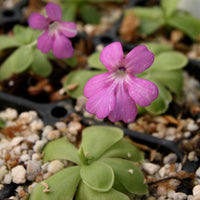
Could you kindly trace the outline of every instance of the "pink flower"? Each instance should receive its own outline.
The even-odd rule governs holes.
[[[86,109],[89,113],[94,114],[100,119],[107,117],[113,122],[121,120],[127,123],[133,122],[137,114],[137,109],[136,104],[143,107],[148,106],[158,97],[158,90],[157,86],[153,83],[147,80],[136,77],[135,75],[140,73],[144,71],[151,66],[154,60],[154,54],[148,50],[146,46],[139,46],[131,50],[124,58],[123,50],[120,42],[114,42],[103,49],[100,56],[100,61],[104,64],[108,71],[108,72],[95,76],[88,81],[85,86],[84,90],[84,94],[88,99],[86,105]]]
[[[28,20],[29,26],[35,29],[43,30],[45,32],[38,38],[37,47],[39,49],[44,53],[47,53],[52,49],[54,56],[60,59],[68,58],[73,56],[74,49],[73,49],[71,41],[68,38],[76,36],[77,32],[76,24],[72,22],[69,22],[61,21],[62,16],[62,12],[60,7],[57,5],[53,3],[48,3],[46,7],[47,17],[42,16],[38,13],[32,13]]]

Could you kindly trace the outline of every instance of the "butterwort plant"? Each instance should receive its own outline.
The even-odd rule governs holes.
[[[37,48],[41,50],[44,53],[48,53],[52,48],[53,55],[58,58],[61,59],[68,58],[73,56],[73,49],[71,41],[68,38],[76,36],[77,32],[76,24],[72,22],[61,21],[62,17],[62,11],[60,7],[56,4],[55,4],[51,2],[47,4],[46,9],[47,17],[44,16],[38,13],[32,13],[28,21],[30,27],[44,31],[40,36],[38,39],[37,44]]]
[[[158,87],[152,82],[148,80],[137,77],[136,75],[143,72],[151,66],[154,60],[154,54],[148,50],[148,48],[144,45],[138,46],[131,50],[128,54],[124,56],[122,46],[120,42],[114,42],[103,49],[100,55],[100,60],[106,68],[109,71],[95,76],[90,79],[86,84],[84,90],[84,94],[88,99],[86,105],[86,109],[89,113],[94,114],[100,119],[108,117],[110,121],[115,122],[121,120],[127,123],[133,122],[137,114],[137,108],[136,104],[143,107],[149,106],[158,96]]]
[[[26,27],[18,25],[15,26],[13,30],[13,36],[9,36],[3,35],[0,36],[0,51],[15,48],[15,49],[1,65],[0,72],[0,79],[3,80],[9,78],[12,74],[17,73],[21,73],[25,71],[32,71],[36,74],[45,77],[50,75],[52,71],[52,65],[48,58],[54,59],[56,58],[61,59],[65,59],[64,61],[70,64],[67,60],[73,56],[74,50],[71,42],[69,38],[76,36],[77,32],[76,24],[72,22],[61,21],[62,15],[61,8],[57,5],[53,3],[48,3],[46,7],[47,18],[38,13],[32,13],[28,21],[30,27]],[[51,48],[54,55],[53,57],[46,53],[50,52]],[[41,35],[41,30],[43,32]]]
[[[76,164],[73,166],[63,169],[40,183],[34,188],[29,200],[42,200],[46,199],[53,200],[70,200],[74,199],[79,200],[113,200],[117,199],[124,200],[130,200],[135,195],[142,195],[147,193],[148,189],[143,175],[139,167],[139,162],[143,160],[143,153],[130,142],[129,139],[123,137],[123,131],[117,127],[105,126],[91,126],[84,129],[82,133],[82,140],[79,149],[78,149],[68,141],[65,137],[52,141],[46,145],[43,151],[43,161],[46,162],[57,159],[68,160]]]

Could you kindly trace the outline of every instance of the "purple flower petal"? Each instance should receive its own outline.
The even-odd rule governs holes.
[[[38,29],[43,30],[47,29],[48,25],[48,22],[46,18],[38,13],[32,13],[29,18],[28,21],[29,26],[34,29]]]
[[[107,87],[113,82],[110,81],[112,81],[110,77],[109,77],[111,73],[109,72],[105,72],[107,73],[100,74],[95,76],[90,79],[89,80],[86,84],[84,88],[84,93],[85,97],[89,98],[97,93],[103,89]]]
[[[151,66],[154,60],[154,54],[148,50],[146,46],[142,45],[143,46],[138,46],[131,50],[126,56],[124,60],[124,64],[127,70],[127,73],[130,73],[134,75],[134,74],[138,74],[144,71]]]
[[[129,123],[134,121],[136,117],[137,113],[137,107],[135,103],[131,98],[125,88],[123,84],[119,84],[118,88],[115,90],[117,90],[116,97],[116,103],[113,111],[111,111],[108,117],[110,121],[114,122],[122,120],[123,121],[126,123]]]
[[[63,34],[67,37],[73,37],[77,35],[77,28],[75,23],[71,22],[62,22],[60,23],[61,25],[60,30],[62,33]]]
[[[46,9],[47,14],[50,19],[56,21],[61,21],[62,15],[62,11],[60,7],[61,6],[59,6],[56,4],[51,2],[47,4]]]
[[[44,53],[48,53],[52,48],[52,38],[48,31],[46,31],[38,38],[37,47],[39,49]]]
[[[138,78],[134,76],[129,76],[127,80],[126,79],[126,83],[128,90],[129,94],[134,101],[140,106],[145,107],[145,106],[149,106],[153,100],[154,101],[158,96],[158,87],[152,82],[144,79]]]
[[[100,91],[94,95],[90,98],[88,100],[86,104],[86,109],[89,113],[94,114],[100,119],[102,119],[108,116],[110,112],[114,109],[115,104],[115,100],[114,89],[110,88],[113,86],[109,86],[111,87],[104,88]]]
[[[54,56],[60,59],[69,58],[73,56],[74,50],[72,46],[72,44],[70,40],[64,36],[60,34],[56,34],[54,39],[52,49]]]
[[[115,42],[105,47],[102,51],[100,55],[100,60],[105,66],[108,70],[108,71],[113,72],[117,70],[121,65],[123,60],[123,56],[124,56],[122,47],[120,42]]]

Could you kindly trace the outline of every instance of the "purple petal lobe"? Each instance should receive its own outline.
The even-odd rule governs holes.
[[[49,3],[48,3],[46,7],[46,11],[48,16],[51,20],[60,21],[61,21],[62,15],[62,11],[60,7],[61,6],[59,6],[56,4],[51,2]]]
[[[126,83],[128,90],[129,94],[134,101],[140,106],[145,107],[150,105],[152,101],[154,101],[158,96],[158,88],[153,82],[143,79],[132,76],[129,76],[126,82]]]
[[[108,70],[112,72],[117,71],[118,67],[120,67],[122,63],[124,54],[123,55],[123,51],[122,46],[120,42],[115,42],[105,47],[102,51],[100,55],[100,60],[105,66]]]
[[[62,33],[63,34],[67,37],[73,37],[77,35],[77,28],[75,23],[71,22],[61,22],[61,26],[60,29]]]
[[[126,56],[124,60],[124,63],[127,70],[127,73],[136,74],[138,74],[144,71],[151,66],[154,60],[154,54],[148,50],[146,46],[142,45],[143,46],[138,46],[131,50]]]
[[[114,89],[111,88],[112,86],[105,88],[100,91],[94,95],[90,98],[88,100],[86,104],[86,109],[89,113],[94,114],[100,119],[102,119],[108,116],[110,112],[114,109],[115,104],[115,100]]]
[[[116,101],[114,109],[108,116],[110,121],[114,122],[122,120],[123,121],[126,123],[129,123],[134,121],[137,114],[137,107],[135,103],[129,95],[128,92],[123,84],[119,84],[117,89],[115,90],[117,91],[116,96]]]
[[[70,40],[64,36],[60,34],[56,34],[53,42],[53,46],[52,49],[54,56],[60,59],[62,59],[69,58],[73,56],[74,50],[72,46],[72,44]]]
[[[29,26],[34,29],[46,30],[45,29],[47,28],[48,24],[47,19],[43,16],[38,13],[32,13],[29,18],[28,21]]]
[[[44,53],[48,53],[52,48],[52,38],[48,31],[46,31],[38,38],[37,47],[39,49]]]
[[[85,97],[89,98],[97,93],[110,85],[112,80],[111,81],[110,74],[112,73],[108,72],[105,72],[107,73],[100,74],[93,77],[87,82],[84,88],[84,93]]]

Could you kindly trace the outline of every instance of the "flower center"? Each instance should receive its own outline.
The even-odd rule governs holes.
[[[123,67],[119,67],[118,70],[124,72],[126,71],[126,68],[122,66]]]
[[[50,32],[54,32],[58,27],[60,23],[56,21],[51,21],[49,24],[49,30]]]
[[[123,77],[126,73],[126,68],[122,66],[118,68],[118,73],[119,75],[123,75]]]

